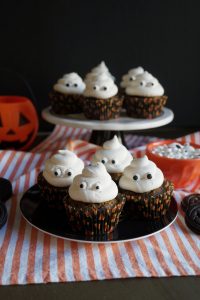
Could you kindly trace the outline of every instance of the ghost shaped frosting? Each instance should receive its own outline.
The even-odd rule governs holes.
[[[85,88],[85,84],[81,77],[76,73],[72,72],[74,73],[70,73],[66,74],[60,79],[58,81],[53,87],[54,90],[63,94],[82,94]]]
[[[100,203],[112,200],[116,197],[118,193],[118,189],[116,184],[111,178],[111,177],[106,170],[105,166],[101,163],[97,163],[84,167],[82,174],[78,175],[74,178],[73,182],[69,189],[69,194],[72,199],[76,201],[79,201],[87,203]]]
[[[125,92],[127,95],[140,96],[148,97],[161,96],[164,94],[164,90],[162,86],[156,78],[146,71],[145,72],[136,76],[134,80],[133,79],[127,87],[126,86]]]
[[[120,188],[138,193],[142,193],[149,192],[160,187],[163,184],[164,178],[162,171],[158,168],[157,167],[155,163],[149,160],[147,156],[145,156],[141,158],[136,158],[132,160],[131,164],[126,168],[125,169],[123,174],[119,181],[119,184]]]
[[[126,88],[132,81],[136,79],[137,76],[143,73],[144,73],[144,69],[143,68],[139,66],[140,67],[134,68],[129,70],[127,74],[123,75],[122,78],[120,85],[122,88]]]
[[[74,153],[68,150],[60,150],[49,159],[45,162],[45,166],[43,171],[43,175],[47,182],[52,185],[56,187],[65,187],[70,186],[72,182],[74,177],[82,172],[84,165],[83,161],[77,157]]]
[[[105,142],[104,143],[102,149],[96,151],[96,152],[92,158],[92,163],[98,162],[102,162],[105,166],[108,172],[111,173],[122,173],[127,166],[129,165],[133,158],[133,157],[130,152],[126,149],[126,147],[122,145],[116,135],[110,140]]]
[[[110,72],[109,71],[109,70],[104,61],[103,60],[100,64],[95,67],[87,74],[86,74],[84,82],[87,83],[88,81],[92,81],[96,79],[98,77],[103,74],[104,75],[112,79],[113,81],[114,79],[114,78]]]
[[[107,99],[116,95],[118,91],[118,87],[116,86],[114,82],[111,78],[104,74],[102,74],[87,82],[86,83],[86,88],[84,92],[84,96],[89,97],[99,98],[103,99]]]

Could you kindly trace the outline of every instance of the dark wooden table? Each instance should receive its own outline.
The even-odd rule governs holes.
[[[154,278],[143,278],[121,279],[98,281],[82,282],[70,283],[42,284],[19,286],[6,286],[0,287],[0,299],[5,300],[19,300],[24,299],[33,300],[70,299],[85,300],[92,299],[97,300],[118,299],[129,300],[133,299],[152,300],[150,299],[159,300],[166,300],[164,299],[176,300],[180,299],[183,300],[187,299],[195,300],[200,299],[200,277],[194,277],[189,277]],[[140,134],[149,135],[167,138],[174,138],[199,130],[199,128],[181,128],[166,127],[158,129],[150,130],[143,132],[134,132],[134,134]],[[39,134],[37,140],[39,143],[46,135],[44,134]]]

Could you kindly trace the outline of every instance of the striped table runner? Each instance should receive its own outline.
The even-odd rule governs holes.
[[[114,244],[88,244],[64,241],[45,234],[31,227],[21,216],[19,209],[19,202],[23,192],[35,184],[38,173],[41,169],[45,160],[55,151],[65,147],[68,139],[74,139],[75,152],[84,160],[88,160],[97,147],[86,142],[91,134],[88,130],[68,128],[61,126],[56,126],[52,134],[43,142],[30,152],[0,151],[0,176],[10,179],[13,184],[14,196],[6,203],[9,215],[7,224],[0,231],[0,285],[76,281],[99,280],[117,278],[140,277],[181,276],[192,275],[200,275],[200,237],[194,234],[185,226],[183,213],[180,209],[176,222],[169,228],[154,236],[137,241]],[[140,157],[145,151],[145,143],[156,139],[138,136],[127,135],[126,140],[129,147],[134,147],[133,152]],[[186,191],[175,191],[175,197],[179,205],[183,196],[197,189],[198,182],[194,182]],[[200,144],[200,132],[181,138],[187,142],[191,141]]]

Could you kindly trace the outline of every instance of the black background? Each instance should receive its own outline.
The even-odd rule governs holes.
[[[39,1],[18,0],[14,1],[1,1],[0,14],[0,67],[19,72],[28,80],[36,96],[39,111],[48,104],[48,93],[55,81],[65,73],[75,71],[83,75],[104,59],[110,70],[118,79],[131,68],[140,65],[157,77],[164,87],[169,98],[168,106],[174,110],[175,116],[174,126],[187,126],[191,127],[200,125],[199,111],[200,93],[200,12],[200,6],[199,1],[176,0],[172,1],[136,0],[124,1],[89,1],[47,0]],[[28,94],[23,86],[14,76],[1,70],[0,83],[0,93],[15,93]],[[41,129],[51,128],[47,123],[42,122]]]

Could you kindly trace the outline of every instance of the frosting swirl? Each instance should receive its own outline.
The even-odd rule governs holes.
[[[130,83],[131,82],[136,79],[136,77],[140,74],[144,73],[144,69],[143,68],[139,66],[140,67],[134,68],[129,70],[127,74],[123,75],[122,78],[120,85],[122,88],[126,88]]]
[[[52,185],[58,187],[65,187],[69,186],[72,182],[74,177],[82,172],[83,167],[84,169],[84,164],[82,160],[77,157],[74,153],[68,150],[60,150],[49,159],[45,162],[45,167],[43,171],[43,175],[47,182]]]
[[[161,96],[164,94],[164,90],[162,86],[155,77],[154,77],[149,73],[146,70],[145,72],[136,76],[135,80],[131,81],[127,87],[126,86],[125,92],[127,95],[144,96],[148,97]]]
[[[123,172],[125,168],[129,165],[133,158],[133,157],[130,152],[126,149],[126,147],[122,145],[116,135],[110,140],[105,142],[104,143],[102,149],[96,151],[96,152],[92,158],[92,162],[94,163],[98,162],[102,162],[105,166],[108,172],[110,173],[114,173]]]
[[[108,201],[113,199],[117,196],[118,192],[117,186],[110,176],[107,172],[105,167],[102,163],[93,164],[88,166],[84,168],[82,174],[78,175],[74,178],[73,182],[69,189],[69,194],[72,199],[76,201],[79,201],[87,203],[100,203]]]
[[[53,87],[54,90],[61,93],[66,94],[82,94],[85,88],[85,84],[82,79],[78,74],[73,72],[74,73],[70,73],[66,74],[60,79],[57,82]]]
[[[131,164],[127,167],[126,167],[122,176],[120,179],[119,184],[120,187],[126,190],[132,191],[137,193],[141,193],[148,192],[150,191],[158,188],[163,184],[164,178],[162,171],[158,168],[157,167],[154,162],[150,161],[147,156],[143,156],[145,157],[134,159],[132,160]]]
[[[110,78],[114,80],[114,77],[112,75],[109,71],[109,70],[104,61],[103,60],[100,64],[95,67],[87,74],[86,73],[85,80],[86,84],[87,82],[92,80],[92,81],[96,79],[98,76],[103,74]]]
[[[105,74],[101,74],[98,76],[93,78],[93,80],[90,80],[86,82],[86,88],[84,92],[84,96],[98,98],[107,99],[116,95],[118,91],[118,87],[115,84],[113,80]]]

